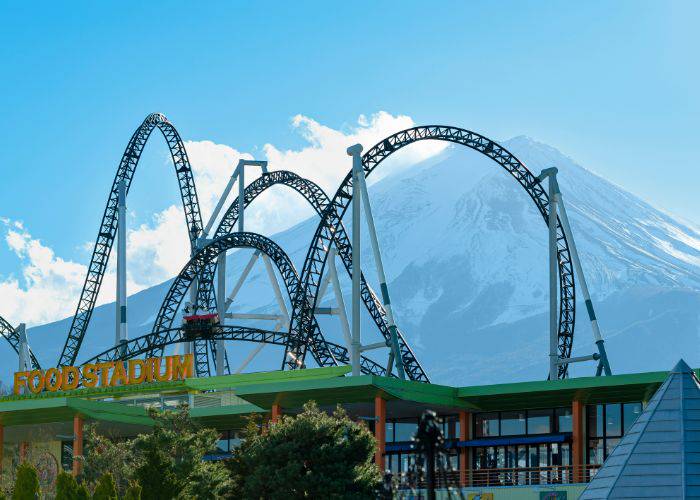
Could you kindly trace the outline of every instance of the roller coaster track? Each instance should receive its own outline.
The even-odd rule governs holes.
[[[321,217],[331,202],[325,192],[316,184],[289,171],[274,171],[263,175],[248,185],[244,193],[244,210],[261,194],[271,187],[277,185],[283,185],[293,189],[303,196]],[[389,341],[390,335],[384,309],[376,294],[367,283],[363,274],[361,278],[361,297],[370,315],[387,342]],[[335,234],[334,242],[340,257],[348,273],[351,274],[352,248],[344,226],[340,224]],[[216,239],[233,232],[239,216],[239,205],[236,199],[229,207],[223,216],[212,238]],[[213,267],[207,266],[200,277],[199,299],[200,303],[210,303],[213,290],[213,281],[216,262]],[[417,368],[411,374],[418,377],[414,379],[428,383],[429,379],[410,349],[406,348],[407,358],[412,357],[411,363]],[[165,320],[159,314],[155,322],[155,331],[162,329]],[[400,346],[406,346],[406,342],[401,332],[398,332]]]
[[[179,327],[160,332],[154,344],[153,334],[148,334],[129,340],[124,347],[120,346],[111,348],[89,359],[84,363],[96,363],[130,359],[147,354],[154,349],[162,350],[171,345],[194,340],[187,333],[185,328]],[[213,327],[211,332],[205,336],[207,341],[223,340],[262,343],[283,346],[287,345],[289,332],[278,332],[246,327],[227,325],[218,325]],[[369,358],[362,356],[361,363],[361,369],[363,374],[382,376],[386,375],[386,369]],[[340,362],[348,365],[349,359],[347,349],[331,342],[327,342],[329,349]]]
[[[19,355],[20,345],[20,341],[19,334],[16,329],[11,326],[5,319],[0,316],[0,334],[4,337],[15,352]],[[32,366],[35,369],[41,369],[40,365],[34,354],[30,348],[29,353]]]
[[[285,355],[286,366],[293,369],[304,360],[307,348],[305,334],[314,320],[314,312],[318,298],[318,291],[330,248],[341,225],[343,216],[350,205],[353,196],[352,175],[351,171],[343,181],[324,213],[308,251],[302,272],[300,286],[294,298],[289,340]],[[547,224],[549,200],[546,192],[539,180],[512,154],[500,145],[481,135],[464,129],[446,126],[419,126],[399,132],[382,140],[363,155],[362,162],[366,178],[387,157],[406,146],[422,140],[440,140],[462,145],[472,149],[490,158],[503,167],[526,190]],[[557,223],[557,243],[560,301],[558,328],[558,348],[560,357],[568,359],[571,355],[575,318],[575,291],[573,269],[569,248],[560,221]],[[412,378],[416,377],[417,366],[411,362],[415,358],[405,344],[400,350],[406,372]],[[559,378],[565,378],[569,365],[561,364],[558,372]]]
[[[197,240],[201,234],[203,226],[194,179],[186,150],[177,130],[162,114],[155,113],[148,116],[132,135],[119,164],[110,192],[76,311],[63,349],[58,362],[58,366],[70,365],[74,364],[86,332],[102,282],[117,230],[117,217],[118,187],[123,180],[128,193],[135,171],[144,148],[153,130],[158,127],[167,143],[175,169],[185,216],[192,253],[196,251]],[[200,356],[203,349],[206,360],[206,345],[199,344],[195,347]],[[210,310],[216,310],[214,296],[206,306]]]
[[[234,232],[213,240],[201,248],[182,269],[169,288],[153,326],[151,344],[156,347],[160,342],[159,338],[160,332],[170,330],[178,310],[193,280],[199,278],[202,282],[206,282],[202,277],[210,265],[221,253],[234,248],[251,248],[259,251],[268,256],[277,268],[288,293],[292,297],[296,290],[299,282],[299,276],[287,254],[273,241],[259,234],[246,232]],[[319,366],[333,366],[338,364],[321,333],[315,318],[309,325],[307,340],[310,344],[315,359]],[[154,355],[162,354],[154,349]],[[195,310],[199,304],[194,304]]]
[[[219,254],[233,248],[253,248],[267,255],[277,267],[291,300],[298,285],[298,274],[286,253],[273,241],[261,235],[244,232],[237,232],[228,234],[213,240],[199,250],[180,272],[171,285],[162,304],[158,316],[159,320],[155,323],[151,333],[130,341],[124,346],[117,346],[97,356],[105,360],[128,359],[146,352],[151,356],[160,356],[165,346],[194,339],[184,339],[183,333],[177,333],[178,328],[171,328],[176,314],[193,280],[200,277],[209,264],[214,261]],[[314,358],[319,366],[330,366],[349,363],[349,356],[346,348],[326,341],[321,334],[318,324],[314,321],[312,325],[313,331],[309,340]],[[386,370],[370,359],[363,356],[360,365],[366,374],[384,375]],[[230,331],[250,334],[267,331],[232,326]],[[287,342],[288,333],[266,332],[279,338],[282,334]],[[224,331],[230,326],[213,327],[213,332]],[[247,340],[247,338],[231,337],[230,340]],[[217,339],[208,337],[204,340],[212,341]]]

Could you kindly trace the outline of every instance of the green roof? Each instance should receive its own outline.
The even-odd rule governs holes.
[[[499,409],[530,408],[548,407],[568,405],[574,399],[590,404],[611,402],[647,401],[666,378],[668,371],[593,377],[582,377],[551,381],[540,381],[465,387],[457,389],[457,396],[482,410]]]
[[[86,400],[81,398],[69,398],[34,399],[6,402],[1,405],[0,418],[0,423],[6,426],[33,424],[72,420],[75,415],[81,415],[88,418],[129,424],[152,425],[152,421],[143,407],[129,406],[119,403]]]

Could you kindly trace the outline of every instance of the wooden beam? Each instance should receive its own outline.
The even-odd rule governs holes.
[[[73,421],[73,432],[74,436],[73,443],[73,468],[72,472],[74,477],[79,476],[82,471],[82,461],[77,457],[82,457],[83,453],[83,432],[84,422],[83,417],[79,414],[75,414]]]
[[[386,400],[379,396],[375,396],[375,438],[377,442],[377,448],[375,454],[375,463],[383,473],[385,467],[385,461],[384,457],[386,444]]]
[[[280,404],[276,403],[272,405],[271,410],[271,423],[273,424],[277,423],[282,415],[282,409]]]
[[[460,482],[460,486],[464,487],[468,485],[468,477],[467,473],[468,469],[468,448],[464,447],[459,449],[460,457],[459,466]],[[463,410],[459,412],[460,433],[459,438],[460,441],[465,441],[469,439],[470,417],[470,413]]]
[[[584,462],[583,458],[584,440],[584,411],[585,407],[582,401],[575,399],[572,403],[572,455],[573,477],[574,483],[579,483],[583,481],[584,476],[583,472]]]

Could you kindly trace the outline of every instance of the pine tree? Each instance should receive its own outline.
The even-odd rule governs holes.
[[[78,487],[76,496],[76,500],[90,500],[91,497],[88,489],[87,486],[83,480]]]
[[[229,487],[230,480],[224,464],[216,462],[203,463],[203,456],[214,448],[218,439],[218,434],[215,430],[202,428],[190,418],[188,408],[185,404],[176,411],[159,411],[151,409],[149,413],[154,422],[152,433],[138,435],[133,441],[133,451],[136,458],[136,466],[133,475],[142,488],[142,496],[151,500],[170,500],[184,495],[188,498],[213,498],[222,495]]]
[[[124,495],[123,500],[141,500],[142,489],[137,481],[131,481]]]
[[[110,473],[106,473],[99,479],[93,495],[93,500],[117,500],[117,496],[116,485],[113,477]]]
[[[39,482],[37,474],[34,466],[26,462],[19,465],[17,469],[15,485],[12,495],[12,500],[34,500],[40,493]]]
[[[234,495],[246,498],[350,498],[354,499],[374,498],[381,479],[380,472],[374,463],[375,439],[366,426],[352,421],[340,406],[331,416],[319,410],[316,404],[312,402],[305,404],[303,412],[295,417],[285,416],[263,433],[252,419],[244,434],[245,440],[239,451],[230,463],[234,478]]]
[[[78,494],[78,483],[72,475],[62,470],[58,475],[56,481],[56,500],[77,500]]]

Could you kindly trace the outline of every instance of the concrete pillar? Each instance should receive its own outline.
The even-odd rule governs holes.
[[[584,404],[578,400],[572,401],[572,453],[573,483],[579,483],[585,481],[584,466],[584,455],[583,451],[585,446],[584,425]]]
[[[468,486],[469,479],[468,476],[468,448],[464,447],[459,449],[460,457],[459,467],[460,479],[460,486]],[[470,419],[470,413],[463,410],[459,412],[460,433],[459,438],[460,441],[465,441],[469,439]]]
[[[273,424],[277,423],[282,415],[282,412],[281,405],[276,403],[272,405],[271,412],[271,423]]]
[[[377,448],[375,454],[375,463],[383,473],[385,469],[385,462],[384,457],[386,445],[386,401],[380,396],[375,396],[375,438],[377,442]]]
[[[82,464],[78,457],[83,455],[83,425],[84,423],[82,415],[75,415],[73,422],[73,432],[74,436],[73,445],[73,476],[75,477],[79,476],[82,471]]]

